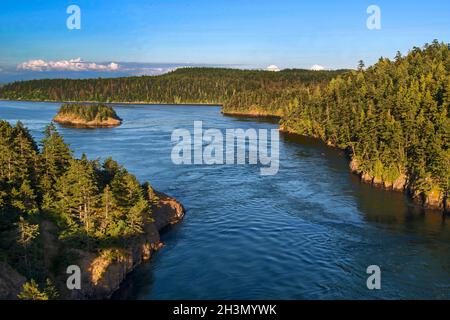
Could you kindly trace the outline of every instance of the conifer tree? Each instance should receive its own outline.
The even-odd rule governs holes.
[[[29,254],[28,249],[32,244],[39,234],[39,225],[32,224],[27,221],[21,216],[17,224],[18,234],[17,241],[20,246],[22,246],[24,253],[24,259],[25,267],[29,273],[30,272],[30,268],[28,254]]]
[[[24,283],[23,288],[22,286],[22,291],[19,293],[18,298],[22,300],[49,300],[49,298],[46,293],[41,291],[38,285],[35,280],[32,279],[31,281]]]
[[[94,174],[94,170],[92,164],[87,159],[84,154],[81,160],[70,160],[69,164],[69,168],[62,179],[62,182],[65,186],[59,194],[59,199],[64,202],[60,202],[60,206],[68,209],[68,213],[73,221],[77,221],[78,225],[83,228],[85,233],[88,234],[93,231],[94,225],[94,213],[96,208],[98,191]]]
[[[44,137],[41,141],[43,162],[40,186],[43,192],[43,199],[44,197],[43,206],[45,208],[51,208],[56,201],[55,196],[56,191],[55,186],[58,178],[62,176],[68,168],[70,159],[72,158],[72,153],[68,146],[57,131],[53,122],[45,128]]]

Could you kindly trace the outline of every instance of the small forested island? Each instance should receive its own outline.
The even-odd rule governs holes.
[[[79,127],[113,127],[121,125],[122,121],[118,116],[112,107],[102,104],[87,104],[71,103],[69,104],[63,104],[54,118],[53,121],[65,125]]]
[[[46,127],[40,148],[29,132],[19,121],[14,127],[5,121],[0,121],[0,299],[25,299],[29,300],[107,298],[117,289],[127,273],[140,263],[150,258],[153,251],[160,247],[159,230],[182,219],[185,209],[175,200],[154,190],[149,183],[140,184],[134,175],[110,158],[104,161],[90,160],[84,155],[80,159],[76,159],[53,123]],[[66,284],[68,267],[72,265],[79,266],[81,270],[81,289],[69,290]]]
[[[405,56],[398,53],[393,60],[382,58],[373,66],[366,68],[361,60],[358,70],[315,71],[303,70],[284,70],[277,72],[215,68],[184,68],[164,75],[107,79],[87,79],[79,80],[61,79],[24,81],[7,84],[0,88],[0,98],[24,100],[171,103],[196,103],[221,104],[223,114],[235,114],[265,116],[276,116],[280,118],[280,129],[286,132],[319,138],[328,144],[346,150],[351,160],[351,170],[360,175],[363,181],[389,189],[405,192],[425,206],[449,211],[448,199],[450,186],[450,45],[436,40],[422,48],[415,47]]]

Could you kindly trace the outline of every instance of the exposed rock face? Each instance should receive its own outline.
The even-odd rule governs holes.
[[[119,119],[112,118],[108,118],[104,120],[97,120],[97,119],[90,121],[86,121],[80,118],[76,115],[71,116],[66,114],[62,115],[56,115],[52,120],[56,122],[64,125],[78,127],[115,127],[121,125],[122,121]]]
[[[77,252],[79,258],[79,265],[82,273],[81,290],[74,290],[70,291],[69,299],[107,299],[117,290],[127,274],[140,264],[150,259],[153,253],[163,246],[160,241],[160,231],[169,225],[177,223],[183,218],[185,211],[182,205],[174,199],[162,193],[156,193],[160,200],[157,206],[153,208],[153,212],[152,216],[154,221],[146,224],[144,228],[144,234],[137,239],[125,249],[105,249],[98,254],[79,250]]]
[[[393,183],[392,185],[392,189],[398,191],[405,191],[407,186],[408,180],[407,176],[405,174],[401,174]]]
[[[384,186],[384,182],[382,178],[380,177],[374,177],[373,180],[373,184],[379,186]]]
[[[393,182],[391,181],[386,180],[384,181],[383,182],[383,187],[388,190],[393,190]]]
[[[373,183],[374,178],[369,174],[367,173],[363,173],[361,176],[362,181],[366,182],[367,183],[371,183],[369,184]]]
[[[10,265],[4,262],[0,262],[0,300],[9,300],[18,299],[17,296],[21,291],[23,285],[26,281],[26,278],[21,275],[14,270]]]
[[[349,166],[352,173],[357,173],[355,174],[359,173],[359,164],[357,160],[353,158],[350,163]]]
[[[398,191],[403,192],[409,191],[413,199],[418,202],[425,207],[430,208],[441,210],[445,212],[450,212],[450,209],[448,205],[447,198],[441,190],[437,189],[433,190],[427,194],[419,193],[408,190],[408,177],[406,174],[402,173],[398,178],[393,181],[384,180],[378,177],[374,177],[366,172],[361,172],[358,161],[353,158],[349,165],[351,172],[360,175],[362,181],[376,186],[382,187],[388,190]]]
[[[378,177],[374,177],[368,173],[366,172],[362,172],[359,166],[360,166],[358,160],[354,158],[350,161],[350,162],[349,166],[352,173],[358,174],[363,182],[380,186],[385,186],[386,183],[380,178]]]
[[[243,116],[250,117],[260,117],[281,118],[283,115],[283,110],[281,109],[276,110],[278,111],[268,111],[258,108],[254,107],[244,111],[242,110],[237,110],[225,109],[227,110],[222,109],[221,113],[225,115]]]
[[[437,208],[448,212],[450,210],[447,206],[447,204],[444,193],[440,190],[434,189],[429,193],[425,195],[422,195],[422,200],[425,207],[433,208]]]
[[[160,232],[164,228],[170,225],[177,224],[184,216],[185,211],[183,207],[179,202],[174,199],[169,197],[162,193],[157,192],[156,194],[159,198],[159,203],[157,209],[153,211],[153,217],[155,226]]]

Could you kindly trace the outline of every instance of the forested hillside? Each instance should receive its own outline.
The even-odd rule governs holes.
[[[267,113],[277,113],[290,103],[291,98],[302,92],[306,87],[317,84],[325,83],[344,71],[284,70],[280,72],[259,71],[213,68],[183,68],[164,75],[102,79],[72,80],[59,79],[24,81],[5,85],[0,90],[0,98],[9,99],[64,101],[133,102],[223,104],[225,110],[244,113],[251,109],[257,108]]]
[[[365,180],[397,189],[407,188],[417,198],[430,205],[443,207],[450,191],[450,49],[448,44],[435,42],[422,48],[414,48],[405,56],[397,55],[394,61],[382,57],[375,65],[364,70],[363,65],[359,70],[333,79],[324,90],[313,90],[298,107],[292,109],[282,120],[281,126],[285,130],[299,134],[317,137],[332,144],[349,150],[353,158],[352,166],[354,170],[360,172]]]
[[[0,262],[5,262],[29,280],[20,296],[24,299],[49,299],[58,297],[51,274],[65,274],[65,269],[69,264],[67,259],[76,260],[73,249],[94,251],[100,248],[119,247],[125,246],[136,237],[143,233],[143,225],[151,219],[151,208],[158,198],[148,183],[141,185],[136,178],[125,169],[110,158],[103,162],[88,160],[85,155],[80,159],[74,158],[68,146],[52,124],[47,127],[39,148],[27,129],[21,123],[11,126],[7,121],[0,121]],[[53,237],[57,239],[53,244],[49,239]]]

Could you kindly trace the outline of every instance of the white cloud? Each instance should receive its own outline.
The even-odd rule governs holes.
[[[17,69],[21,70],[38,71],[118,71],[120,66],[116,63],[112,62],[108,64],[100,64],[92,62],[86,62],[79,58],[75,59],[67,60],[51,61],[47,61],[40,59],[34,60],[30,60],[17,65]]]
[[[280,71],[280,68],[278,66],[274,65],[269,65],[267,68],[268,71],[272,71],[276,72]]]
[[[311,70],[316,71],[321,71],[326,69],[321,65],[316,64],[312,66],[311,69]]]

